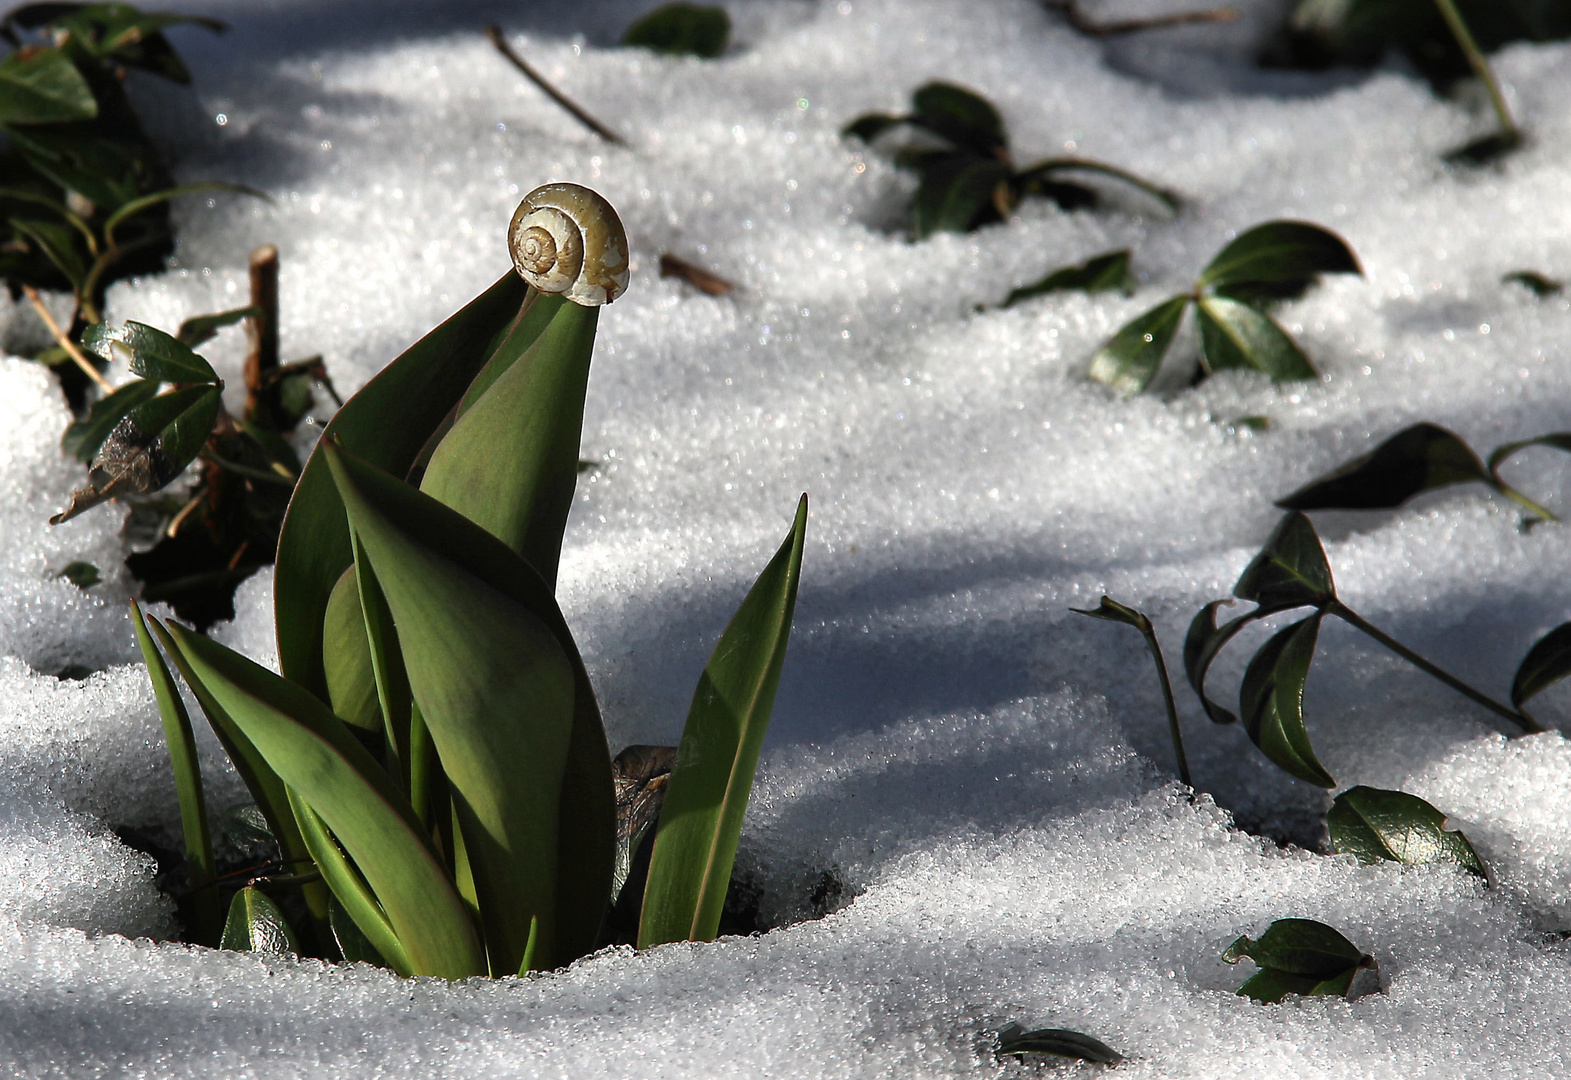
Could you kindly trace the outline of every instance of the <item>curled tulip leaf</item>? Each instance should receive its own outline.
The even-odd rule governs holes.
[[[1464,833],[1444,829],[1446,816],[1423,799],[1404,792],[1379,789],[1359,785],[1337,795],[1326,818],[1333,851],[1356,855],[1363,864],[1389,860],[1409,864],[1449,863],[1480,877],[1487,876],[1477,855]]]

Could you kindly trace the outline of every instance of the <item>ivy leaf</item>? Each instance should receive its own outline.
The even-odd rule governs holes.
[[[1332,927],[1312,920],[1289,918],[1274,921],[1258,941],[1242,935],[1223,952],[1222,960],[1231,964],[1247,956],[1261,969],[1236,992],[1264,1003],[1276,1003],[1289,994],[1312,995],[1347,995],[1355,977],[1362,971],[1379,972],[1374,959],[1360,950]]]
[[[219,947],[230,950],[293,955],[299,952],[298,942],[281,909],[259,888],[247,886],[235,894],[231,903]]]
[[[1322,546],[1310,520],[1301,513],[1292,510],[1282,518],[1262,549],[1244,570],[1233,590],[1235,596],[1268,607],[1282,609],[1301,606],[1322,606],[1336,597],[1330,568]]]
[[[1482,878],[1486,876],[1478,855],[1462,832],[1444,830],[1446,816],[1422,798],[1403,792],[1379,789],[1361,785],[1349,789],[1336,797],[1326,819],[1333,851],[1355,855],[1363,864],[1392,861],[1413,865],[1447,862]]]
[[[625,46],[646,48],[658,53],[713,58],[723,54],[730,38],[731,22],[725,9],[715,6],[684,3],[668,3],[656,9],[635,22],[625,32],[621,42]]]
[[[1131,255],[1130,249],[1122,249],[1093,257],[1078,265],[1064,267],[1051,272],[1037,282],[1014,289],[998,307],[1004,309],[1024,300],[1055,291],[1080,290],[1089,293],[1108,291],[1118,291],[1131,296],[1139,282],[1129,270]]]
[[[956,146],[984,156],[994,157],[1007,146],[1007,138],[1001,117],[993,106],[983,98],[959,86],[942,82],[931,82],[917,89],[912,95],[913,113],[909,120],[940,136]]]
[[[1278,281],[1297,281],[1323,273],[1362,273],[1354,253],[1339,236],[1319,226],[1304,222],[1280,220],[1263,223],[1248,230],[1224,247],[1203,270],[1198,283],[1204,289],[1220,289],[1236,285]]]
[[[1187,294],[1173,297],[1126,324],[1093,356],[1088,373],[1091,379],[1106,384],[1126,397],[1143,390],[1155,376],[1179,326],[1191,298]]]
[[[49,47],[34,47],[15,50],[0,63],[0,124],[51,124],[93,119],[98,116],[98,105],[85,78],[61,49]]]
[[[116,349],[129,356],[130,368],[137,375],[166,382],[185,384],[217,384],[220,380],[208,362],[181,340],[153,327],[134,321],[128,321],[116,330],[104,323],[90,325],[82,335],[82,346],[109,362],[115,359]]]
[[[1008,181],[1010,170],[1002,161],[963,154],[946,154],[926,158],[914,205],[914,234],[918,240],[940,231],[965,232],[997,212],[993,202],[995,190]]]
[[[118,388],[113,392],[93,403],[86,417],[69,425],[62,439],[62,450],[86,464],[91,461],[105,440],[123,417],[135,407],[157,395],[160,385],[157,380],[139,379]]]
[[[86,590],[91,588],[103,580],[97,566],[84,561],[72,561],[54,576],[58,578],[64,578],[79,589]]]
[[[1564,623],[1548,632],[1532,646],[1522,661],[1513,679],[1511,690],[1512,705],[1519,709],[1524,703],[1571,674],[1571,623]]]
[[[1333,788],[1336,782],[1318,761],[1309,742],[1302,709],[1304,687],[1315,649],[1322,612],[1318,612],[1277,632],[1259,650],[1246,669],[1240,693],[1240,710],[1247,735],[1268,758],[1293,776],[1322,787]]]
[[[1201,297],[1197,303],[1203,362],[1210,373],[1231,367],[1259,370],[1275,381],[1316,379],[1317,373],[1308,358],[1292,339],[1270,316],[1241,301],[1217,295]]]
[[[1309,976],[1297,975],[1273,968],[1262,968],[1235,991],[1239,996],[1247,996],[1263,1004],[1277,1004],[1289,995],[1310,996],[1346,996],[1358,971],[1356,966],[1324,980]]]
[[[906,122],[905,118],[888,114],[874,113],[861,116],[847,124],[842,130],[841,135],[855,137],[870,144],[885,131]]]
[[[1449,485],[1475,481],[1490,483],[1490,474],[1474,453],[1458,436],[1443,427],[1425,422],[1404,429],[1371,450],[1276,501],[1279,507],[1295,511],[1322,509],[1380,509],[1397,507],[1417,494]],[[1501,459],[1528,443],[1517,443],[1495,451]]]
[[[211,433],[221,403],[219,388],[212,386],[195,386],[165,394],[136,406],[121,419],[104,442],[89,470],[89,486],[73,492],[70,507],[49,519],[52,525],[61,523],[110,498],[126,494],[148,494],[172,482],[199,453]]]
[[[1524,270],[1507,273],[1500,278],[1503,284],[1519,284],[1533,293],[1536,297],[1541,298],[1563,292],[1564,283],[1534,271]]]
[[[212,314],[192,317],[182,322],[175,336],[178,341],[188,347],[194,349],[215,337],[219,330],[248,318],[262,317],[262,308],[249,306]]]
[[[1187,632],[1184,647],[1184,662],[1186,674],[1208,717],[1217,724],[1228,724],[1238,721],[1237,715],[1213,701],[1205,694],[1204,683],[1210,666],[1223,647],[1241,630],[1250,623],[1299,605],[1261,607],[1232,619],[1218,626],[1215,620],[1217,608],[1234,601],[1218,600],[1206,604],[1193,618]]]
[[[995,1053],[1000,1056],[1013,1055],[1021,1058],[1031,1053],[1092,1062],[1097,1064],[1112,1065],[1124,1060],[1123,1056],[1099,1040],[1085,1034],[1062,1028],[1045,1028],[1026,1032],[1016,1023],[998,1032],[999,1045]]]

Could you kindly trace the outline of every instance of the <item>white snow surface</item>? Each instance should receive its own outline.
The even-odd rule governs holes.
[[[196,76],[194,90],[135,84],[183,179],[240,179],[274,200],[186,200],[171,272],[114,287],[109,316],[161,325],[242,302],[251,247],[280,245],[285,358],[320,352],[346,392],[507,269],[504,226],[523,192],[556,179],[593,185],[620,210],[632,242],[633,286],[601,319],[582,451],[601,465],[584,478],[567,537],[560,593],[597,685],[613,745],[674,741],[708,650],[807,491],[812,511],[795,631],[738,861],[773,931],[706,945],[606,951],[546,977],[452,983],[184,946],[152,863],[115,833],[174,836],[179,822],[160,729],[128,621],[120,507],[48,527],[81,472],[56,449],[68,413],[46,371],[19,359],[0,366],[0,1062],[26,1077],[906,1077],[1017,1073],[991,1056],[992,1033],[1010,1022],[1087,1031],[1124,1053],[1126,1077],[1552,1077],[1571,1051],[1571,747],[1559,732],[1508,740],[1488,714],[1339,624],[1327,624],[1306,699],[1317,752],[1340,783],[1407,789],[1453,815],[1492,870],[1490,887],[1443,868],[1364,867],[1321,851],[1328,795],[1275,769],[1237,728],[1210,725],[1180,680],[1179,705],[1198,796],[1178,787],[1153,665],[1135,631],[1070,614],[1107,593],[1152,615],[1179,680],[1183,629],[1203,602],[1222,597],[1279,517],[1271,500],[1421,418],[1450,426],[1478,449],[1571,426],[1571,303],[1500,283],[1506,271],[1571,272],[1571,47],[1511,47],[1494,60],[1532,144],[1496,166],[1459,172],[1440,157],[1490,122],[1393,66],[1364,76],[1261,73],[1248,60],[1281,5],[1246,2],[1240,22],[1093,42],[1026,0],[785,0],[731,5],[738,39],[720,61],[666,59],[613,46],[641,4],[233,3],[201,5],[237,24],[226,37],[174,30]],[[1530,642],[1571,615],[1568,527],[1521,528],[1518,510],[1474,485],[1437,492],[1395,512],[1316,515],[1343,599],[1374,623],[1498,697]],[[1324,374],[1306,385],[1232,372],[1186,387],[1193,337],[1180,337],[1159,393],[1122,401],[1083,377],[1089,354],[1124,321],[1188,283],[1230,236],[1277,216],[1320,222],[1348,238],[1365,274],[1331,278],[1280,315]],[[1028,201],[1009,223],[912,244],[899,228],[913,181],[838,129],[863,111],[903,109],[911,89],[935,77],[976,88],[1000,106],[1020,160],[1069,152],[1114,162],[1184,193],[1177,217],[1124,192],[1093,213]],[[1380,962],[1383,993],[1262,1006],[1232,993],[1249,972],[1219,961],[1227,942],[1288,915],[1330,922]],[[1135,297],[1065,293],[978,312],[1049,269],[1127,245],[1144,284]],[[487,20],[630,144],[601,143],[507,67],[478,32]],[[245,585],[221,639],[271,663],[270,574]],[[1509,478],[1556,510],[1571,509],[1567,458],[1544,449],[1514,458]],[[718,300],[654,272],[668,249],[739,283]],[[244,796],[207,735],[203,763],[219,808]],[[1226,701],[1259,634],[1228,650],[1211,678]],[[205,351],[235,387],[244,344],[232,330]],[[1106,0],[1087,9],[1108,17],[1193,6],[1165,0]],[[85,593],[53,575],[76,558],[96,563],[108,580]],[[24,308],[0,303],[0,332],[37,335]],[[1550,723],[1571,713],[1563,692],[1538,709]]]

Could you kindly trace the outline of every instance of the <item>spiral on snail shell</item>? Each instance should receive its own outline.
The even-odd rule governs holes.
[[[509,229],[509,244],[515,269],[522,278],[543,293],[564,293],[566,299],[584,307],[610,303],[626,289],[629,280],[628,245],[623,225],[611,204],[595,191],[572,183],[554,183],[535,188],[522,200],[514,214]]]

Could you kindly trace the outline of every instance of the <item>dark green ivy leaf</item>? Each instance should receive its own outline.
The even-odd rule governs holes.
[[[0,124],[50,124],[93,119],[98,115],[98,105],[86,80],[62,50],[50,47],[29,47],[15,50],[0,63]]]
[[[1297,604],[1269,607],[1261,606],[1250,612],[1237,616],[1218,626],[1215,620],[1218,608],[1234,601],[1220,600],[1208,603],[1195,615],[1188,629],[1184,645],[1184,664],[1187,677],[1209,718],[1215,723],[1224,724],[1237,722],[1238,716],[1211,700],[1205,693],[1204,684],[1210,666],[1223,647],[1241,630],[1250,623],[1301,605]]]
[[[905,123],[904,118],[886,114],[866,114],[848,123],[842,130],[842,135],[855,137],[870,144],[882,133],[892,127]]]
[[[931,82],[917,89],[912,95],[913,113],[910,120],[959,147],[981,155],[994,156],[1008,145],[1001,117],[990,103],[978,95],[964,88],[944,82]]]
[[[1064,267],[1051,272],[1037,282],[1014,289],[999,307],[1007,308],[1023,300],[1055,291],[1068,290],[1080,290],[1090,293],[1105,291],[1119,291],[1131,296],[1139,282],[1129,270],[1131,254],[1129,248],[1092,257],[1082,264]]]
[[[166,382],[186,384],[219,383],[218,377],[208,362],[181,340],[153,327],[134,321],[128,321],[116,330],[104,323],[90,325],[82,335],[82,346],[109,361],[115,359],[116,347],[129,357],[131,371],[141,376]]]
[[[120,387],[91,406],[88,416],[69,425],[62,439],[62,450],[86,464],[91,461],[110,433],[127,413],[140,404],[156,396],[160,385],[157,380],[139,379]]]
[[[1515,283],[1523,286],[1540,298],[1560,293],[1564,287],[1564,283],[1534,271],[1523,270],[1508,273],[1502,276],[1501,280],[1503,284]]]
[[[247,886],[236,893],[231,903],[220,944],[221,949],[281,954],[298,954],[298,944],[285,916],[274,901],[258,888]]]
[[[1511,690],[1511,700],[1514,707],[1520,708],[1525,702],[1571,674],[1571,623],[1564,623],[1548,632],[1533,645],[1522,661],[1514,677]]]
[[[1124,1057],[1096,1038],[1067,1029],[1049,1028],[1025,1031],[1017,1023],[998,1031],[999,1044],[995,1054],[1020,1056],[1039,1054],[1109,1065],[1122,1061]]]
[[[1311,522],[1301,513],[1293,510],[1284,516],[1261,550],[1245,569],[1233,589],[1235,596],[1258,603],[1263,607],[1279,608],[1312,605],[1318,607],[1335,598],[1335,589],[1330,568],[1322,546]]]
[[[1241,936],[1228,946],[1222,957],[1225,962],[1235,963],[1247,956],[1261,967],[1319,980],[1329,979],[1351,969],[1372,963],[1372,959],[1332,927],[1309,919],[1287,918],[1273,921],[1260,939]]]
[[[1100,600],[1099,607],[1094,609],[1080,609],[1070,608],[1073,612],[1109,621],[1117,622],[1132,626],[1147,634],[1152,628],[1150,621],[1145,615],[1137,610],[1121,604],[1104,595]]]
[[[1264,223],[1248,230],[1223,248],[1204,269],[1198,283],[1202,288],[1217,289],[1240,284],[1279,281],[1296,281],[1322,273],[1362,273],[1356,257],[1346,243],[1335,234],[1319,226],[1304,222],[1279,220]]]
[[[95,565],[84,561],[74,561],[70,563],[55,576],[64,578],[77,587],[84,590],[91,588],[102,580],[99,570]]]
[[[683,3],[670,3],[657,8],[630,26],[621,40],[624,46],[647,48],[658,53],[713,58],[722,55],[729,41],[732,23],[726,11],[718,6]]]
[[[1400,431],[1369,452],[1354,459],[1277,501],[1277,505],[1288,510],[1395,508],[1421,492],[1445,486],[1472,481],[1490,482],[1490,475],[1473,451],[1454,433],[1431,423],[1418,423]],[[1507,453],[1528,444],[1508,444]]]
[[[1093,356],[1088,374],[1093,380],[1106,384],[1127,397],[1145,388],[1155,376],[1179,326],[1191,298],[1187,294],[1173,297],[1126,324]]]
[[[1273,968],[1262,968],[1235,991],[1239,996],[1247,996],[1263,1004],[1277,1004],[1289,995],[1310,996],[1345,996],[1351,988],[1352,981],[1359,969],[1355,966],[1324,980],[1309,976],[1298,975]]]
[[[212,314],[192,317],[182,322],[175,336],[177,341],[193,350],[214,337],[219,330],[248,318],[259,317],[263,314],[261,308],[249,306]]]
[[[1322,612],[1318,612],[1275,633],[1259,650],[1246,669],[1240,692],[1240,711],[1247,735],[1268,758],[1293,776],[1328,789],[1336,782],[1318,761],[1309,742],[1302,709],[1304,688],[1314,654]]]
[[[1308,358],[1289,335],[1269,316],[1251,305],[1224,296],[1211,295],[1200,298],[1197,304],[1202,350],[1202,361],[1209,373],[1233,367],[1258,370],[1276,381],[1314,379],[1317,373]]]
[[[918,240],[940,231],[965,232],[997,213],[993,200],[995,190],[1009,179],[1010,169],[1000,161],[963,155],[945,155],[925,161],[914,205],[914,233]]]
[[[1336,797],[1326,819],[1333,851],[1355,855],[1363,864],[1392,861],[1410,864],[1449,863],[1483,878],[1484,868],[1463,832],[1444,830],[1445,815],[1423,799],[1404,792],[1379,789],[1361,785],[1349,789]]]

